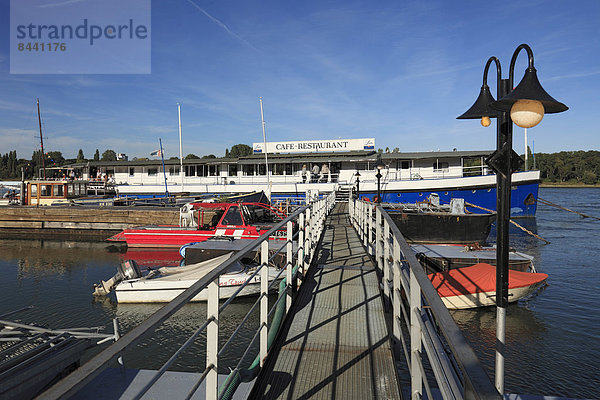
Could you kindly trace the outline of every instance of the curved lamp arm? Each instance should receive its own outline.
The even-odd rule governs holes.
[[[484,69],[483,80],[483,85],[487,86],[487,81],[488,71],[491,64],[493,61],[496,65],[497,77],[497,97],[498,99],[501,94],[501,66],[500,62],[497,57],[493,56],[491,56],[487,61]]]
[[[528,55],[528,68],[534,69],[534,58],[532,50],[527,44],[520,44],[515,50],[512,56],[509,69],[509,78],[510,90],[514,89],[513,88],[514,82],[514,69],[516,62],[517,57],[521,50],[525,49]]]

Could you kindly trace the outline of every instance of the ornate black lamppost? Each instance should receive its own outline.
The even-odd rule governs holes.
[[[376,163],[375,165],[377,172],[376,176],[377,180],[377,203],[381,203],[381,190],[380,183],[382,175],[381,176],[381,171],[385,166],[385,165],[382,160],[381,155],[382,154],[378,154]]]
[[[360,176],[361,176],[358,170],[357,170],[355,174],[356,180],[356,198],[358,199],[360,198],[359,193]]]
[[[496,278],[497,330],[495,380],[498,391],[504,394],[504,368],[505,324],[506,309],[508,302],[509,225],[511,198],[511,174],[520,167],[522,160],[512,149],[512,122],[523,128],[529,128],[538,124],[545,114],[567,111],[568,107],[552,98],[542,87],[537,78],[532,49],[527,44],[521,44],[515,51],[511,59],[508,79],[502,79],[500,61],[495,57],[490,57],[485,66],[483,77],[483,84],[478,98],[469,110],[457,118],[462,119],[481,119],[481,123],[485,128],[491,124],[490,118],[497,118],[497,149],[485,162],[497,173],[497,185],[496,189],[497,201],[497,217],[496,221],[497,233]],[[523,78],[517,87],[513,89],[514,67],[519,52],[525,48],[528,55],[528,67]],[[488,69],[493,61],[496,65],[497,75],[497,102],[493,97],[487,84]]]

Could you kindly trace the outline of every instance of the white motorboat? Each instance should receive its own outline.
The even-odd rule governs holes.
[[[105,295],[114,289],[118,303],[154,303],[169,302],[211,271],[229,259],[233,253],[232,252],[198,263],[180,267],[164,267],[150,271],[147,275],[142,276],[135,262],[130,260],[120,265],[117,275],[107,281],[103,281],[95,287],[95,295]],[[256,268],[238,263],[234,263],[226,272],[219,277],[219,298],[230,298],[246,281],[250,281],[237,296],[254,295],[260,293],[260,273],[253,277]],[[207,301],[207,289],[204,289],[190,300],[194,302]],[[268,267],[269,281],[276,279],[278,271],[276,268]]]

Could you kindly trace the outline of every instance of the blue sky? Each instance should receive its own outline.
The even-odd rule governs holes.
[[[512,52],[522,42],[532,46],[539,79],[548,93],[571,108],[566,113],[547,115],[540,125],[528,130],[530,144],[535,141],[535,152],[554,152],[564,150],[600,150],[600,137],[596,117],[600,88],[600,1],[513,1],[493,2],[471,1],[301,1],[152,0],[152,74],[140,75],[11,75],[9,57],[9,0],[0,0],[0,154],[16,149],[19,157],[29,157],[39,145],[35,100],[40,97],[46,150],[61,151],[65,157],[75,157],[79,148],[90,158],[96,148],[126,153],[131,157],[144,157],[157,148],[161,136],[167,157],[179,155],[177,103],[182,105],[184,153],[221,155],[234,144],[262,141],[259,96],[263,97],[268,141],[375,137],[377,148],[399,147],[401,151],[478,150],[495,148],[495,126],[483,129],[477,121],[455,119],[472,105],[481,85],[483,68],[489,56],[499,57],[506,78]],[[520,81],[528,61],[524,51],[518,58],[514,80]],[[523,153],[523,129],[515,127],[514,149]],[[489,85],[495,89],[495,74],[490,74]]]

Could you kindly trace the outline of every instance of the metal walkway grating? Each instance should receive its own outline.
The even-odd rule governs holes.
[[[318,268],[311,268],[292,307],[290,315],[279,337],[251,394],[251,398],[262,399],[307,399],[311,398],[344,399],[400,399],[395,367],[391,351],[375,267],[349,222],[345,204],[338,204],[328,219],[317,257]]]

